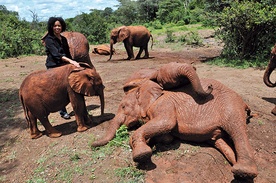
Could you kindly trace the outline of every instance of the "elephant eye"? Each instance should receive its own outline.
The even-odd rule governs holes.
[[[94,80],[94,77],[88,76],[87,76],[89,81]]]

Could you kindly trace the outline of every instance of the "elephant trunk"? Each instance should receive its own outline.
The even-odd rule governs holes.
[[[275,68],[275,67],[270,66],[272,65],[272,61],[270,61],[270,63],[267,67],[264,74],[263,78],[263,82],[269,87],[274,87],[276,86],[276,82],[274,83],[271,82],[270,77],[271,74]]]
[[[111,60],[113,53],[113,46],[114,42],[111,38],[110,43],[110,59],[109,57],[108,61]]]
[[[184,72],[188,72],[186,76],[187,76],[191,83],[193,88],[197,94],[201,97],[206,97],[212,93],[213,89],[212,85],[209,85],[207,90],[205,91],[202,87],[200,80],[197,74],[195,69],[194,68],[186,70],[188,69],[185,68],[180,70],[184,70]]]
[[[199,78],[196,72],[196,69],[190,64],[172,62],[168,64],[167,64],[160,68],[156,75],[156,79],[159,84],[166,90],[168,90],[189,84],[191,84],[194,90],[197,94],[199,96],[204,98],[211,94],[213,90],[213,89],[212,85],[209,85],[207,90],[205,91],[202,86]],[[154,80],[154,77],[150,79]],[[155,75],[152,76],[155,77]]]
[[[111,120],[105,135],[104,137],[94,142],[93,142],[91,146],[94,147],[104,146],[105,145],[114,138],[116,134],[116,130],[120,128],[121,124],[117,119],[116,121],[116,115],[115,118],[114,118]]]

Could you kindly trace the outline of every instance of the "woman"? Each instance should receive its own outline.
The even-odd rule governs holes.
[[[48,69],[61,66],[69,63],[75,65],[76,67],[80,67],[79,63],[73,60],[72,59],[69,49],[68,43],[66,38],[60,34],[66,30],[66,24],[64,20],[60,17],[50,17],[48,21],[48,34],[42,38],[45,46],[46,48],[47,59],[46,60],[46,64],[45,64],[47,68]],[[70,115],[67,112],[65,106],[60,112],[61,117],[65,119],[70,119]]]

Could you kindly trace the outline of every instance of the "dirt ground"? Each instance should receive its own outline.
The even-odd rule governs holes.
[[[112,182],[128,182],[128,180],[123,181],[116,177],[107,175],[115,168],[133,166],[130,149],[118,148],[108,157],[93,160],[93,153],[89,146],[91,136],[98,138],[104,135],[104,129],[108,123],[102,123],[82,133],[75,132],[76,126],[74,116],[69,120],[65,120],[59,117],[58,113],[54,113],[49,116],[50,120],[56,128],[62,131],[64,135],[56,139],[52,139],[44,135],[40,138],[35,140],[30,139],[23,113],[17,94],[21,83],[28,73],[38,70],[45,69],[45,56],[30,56],[26,57],[14,58],[0,60],[0,100],[1,104],[0,115],[0,182]],[[249,140],[253,148],[259,174],[253,181],[257,183],[271,183],[276,182],[276,117],[270,113],[276,102],[276,90],[265,86],[262,80],[264,69],[238,69],[221,67],[209,65],[204,59],[214,57],[220,54],[221,46],[206,45],[202,47],[184,47],[174,51],[163,48],[153,48],[150,52],[150,59],[144,59],[133,61],[125,61],[126,55],[125,50],[119,50],[112,60],[107,62],[108,57],[99,55],[91,54],[92,62],[101,76],[105,85],[106,117],[116,114],[118,105],[123,96],[122,85],[127,77],[133,72],[143,68],[158,68],[164,64],[171,62],[193,62],[197,70],[198,75],[202,78],[214,78],[239,93],[252,109],[253,113],[257,113],[258,117],[253,118],[248,125],[248,132]],[[151,159],[154,165],[145,170],[145,179],[138,182],[155,183],[188,183],[193,182],[198,183],[213,182],[217,183],[240,182],[235,180],[231,171],[231,166],[219,151],[207,144],[196,144],[175,140],[170,146],[158,146]],[[100,110],[98,97],[86,97],[89,113],[95,117],[97,123],[102,120],[99,116]],[[82,173],[73,173],[68,170],[69,174],[62,179],[59,174],[63,170],[69,167],[82,167]],[[68,160],[73,152],[78,152],[79,160],[73,163]],[[67,108],[70,113],[73,109],[68,104]],[[272,80],[276,80],[274,75]],[[39,169],[44,167],[43,171]]]

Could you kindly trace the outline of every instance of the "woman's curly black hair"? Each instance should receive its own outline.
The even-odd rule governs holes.
[[[59,17],[50,17],[48,21],[48,32],[50,35],[54,35],[53,28],[56,21],[59,21],[62,27],[62,31],[60,32],[64,32],[66,29],[66,24],[63,18]]]

